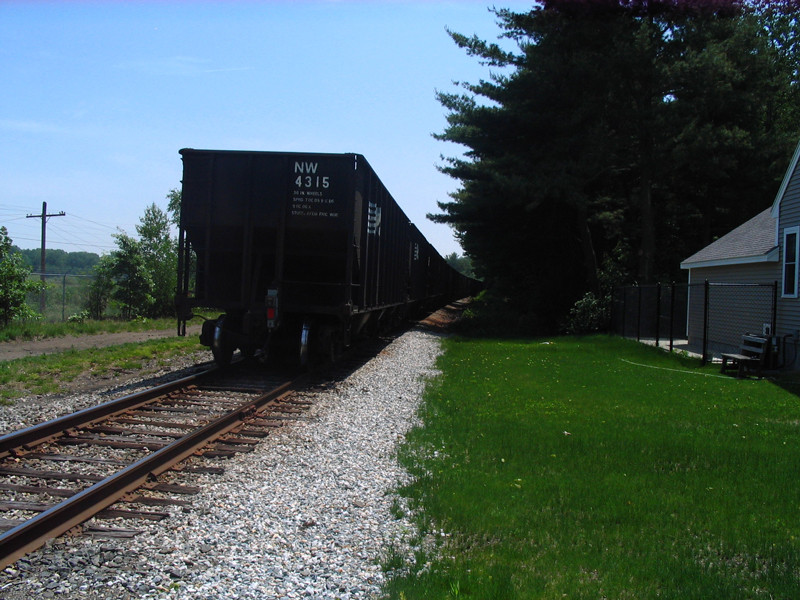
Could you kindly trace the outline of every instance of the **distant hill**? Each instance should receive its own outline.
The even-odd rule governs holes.
[[[99,254],[88,252],[68,252],[58,249],[46,250],[46,269],[48,273],[57,274],[91,274],[94,266],[99,262],[100,258]],[[13,251],[18,252],[22,255],[26,263],[36,272],[40,271],[41,253],[40,249],[23,249],[13,246]]]

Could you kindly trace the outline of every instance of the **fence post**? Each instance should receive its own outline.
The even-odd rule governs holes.
[[[622,286],[622,325],[621,334],[624,339],[626,336],[626,327],[627,305],[627,286]]]
[[[615,286],[611,288],[611,310],[608,311],[608,334],[612,335],[617,332],[614,330],[614,317],[617,313],[617,291],[619,288]]]
[[[658,348],[660,343],[660,333],[661,301],[661,283],[659,282],[656,287],[656,292],[657,296],[656,303],[656,312],[655,335],[655,347]]]
[[[62,322],[66,321],[65,313],[66,297],[66,282],[67,274],[65,273],[62,280]]]
[[[704,306],[703,329],[702,359],[701,364],[703,365],[707,364],[708,342],[709,316],[709,294],[710,286],[707,278],[704,282]]]
[[[673,281],[670,287],[670,306],[669,329],[669,351],[672,352],[674,343],[674,315],[675,293],[675,282]]]
[[[641,305],[642,303],[641,286],[637,285],[636,287],[638,292],[637,303],[637,342],[639,342],[641,337]]]

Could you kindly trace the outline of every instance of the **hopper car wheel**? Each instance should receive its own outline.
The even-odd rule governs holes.
[[[220,317],[217,321],[214,331],[213,342],[211,348],[214,359],[217,365],[224,368],[230,365],[232,358],[235,349],[224,329],[224,317]]]

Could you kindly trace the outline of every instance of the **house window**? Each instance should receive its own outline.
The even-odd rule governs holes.
[[[784,228],[783,247],[783,280],[782,297],[798,297],[798,260],[800,236],[800,227]]]

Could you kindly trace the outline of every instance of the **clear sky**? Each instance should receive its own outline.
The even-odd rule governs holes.
[[[462,149],[431,138],[444,129],[446,111],[435,98],[436,91],[458,91],[454,81],[476,82],[490,72],[453,43],[445,28],[496,42],[500,30],[486,0],[435,1],[160,1],[0,1],[0,225],[5,225],[15,244],[23,248],[40,248],[41,220],[25,216],[41,213],[43,201],[49,213],[66,212],[66,216],[47,220],[47,248],[104,253],[115,248],[111,235],[120,228],[132,236],[146,206],[154,202],[166,209],[166,193],[180,186],[182,167],[178,150],[185,147],[219,149],[359,153],[364,155],[405,212],[442,254],[461,251],[449,228],[426,219],[459,183],[436,170],[441,155],[454,156]],[[508,1],[496,6],[528,11],[532,2]]]

